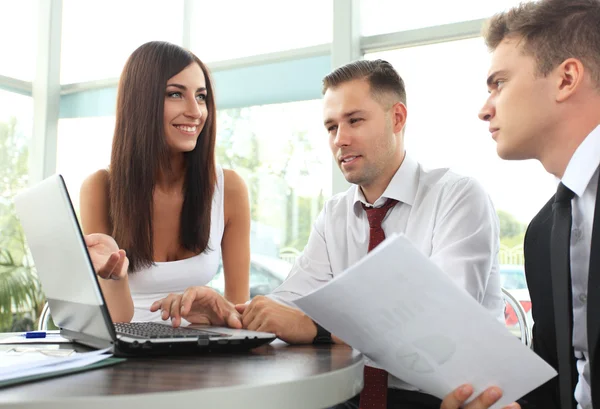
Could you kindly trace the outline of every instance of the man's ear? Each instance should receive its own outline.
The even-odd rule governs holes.
[[[392,106],[393,131],[395,134],[399,133],[403,130],[406,123],[407,117],[407,110],[406,105],[401,102],[398,102]]]
[[[556,102],[563,102],[570,98],[581,86],[584,79],[585,69],[582,62],[575,58],[568,58],[556,68],[551,75],[556,76]]]

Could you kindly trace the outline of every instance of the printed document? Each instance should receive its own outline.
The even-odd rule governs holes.
[[[499,386],[503,391],[503,397],[491,408],[500,408],[511,403],[555,376],[557,372],[506,329],[504,325],[465,291],[454,283],[442,270],[411,244],[405,236],[393,234],[360,261],[322,287],[293,302],[305,313],[325,328],[368,357],[366,364],[382,368],[402,380],[430,394],[442,398],[460,385],[470,383],[475,388],[474,398],[490,386]]]

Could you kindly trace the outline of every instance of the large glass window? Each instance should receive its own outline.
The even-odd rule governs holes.
[[[307,101],[221,110],[218,114],[217,160],[223,167],[233,169],[243,177],[249,190],[251,218],[251,247],[250,296],[268,294],[282,283],[291,269],[292,264],[307,242],[314,221],[325,201],[331,194],[331,154],[328,147],[327,136],[322,125],[321,100]],[[221,267],[210,285],[220,292],[224,292],[224,278]]]
[[[477,19],[486,18],[503,10],[519,4],[521,0],[465,0],[449,1],[445,0],[413,1],[408,2],[393,0],[360,0],[361,35],[366,36],[395,32]]]
[[[26,187],[28,182],[28,154],[32,131],[32,113],[33,107],[32,98],[0,90],[0,332],[32,329],[34,322],[41,307],[42,295],[33,264],[27,250],[22,230],[14,210],[13,196]]]
[[[167,41],[177,44],[181,44],[183,33],[183,0],[130,0],[126,1],[110,0],[95,2],[76,0],[63,0],[62,44],[61,55],[61,83],[72,83],[118,77],[128,57],[137,47],[146,42],[156,40]]]
[[[81,185],[86,177],[100,169],[106,168],[109,166],[115,119],[114,115],[106,117],[80,118],[63,119],[59,120],[58,129],[57,154],[57,172],[63,175],[75,209],[79,210],[79,193]]]
[[[320,100],[221,110],[218,115],[219,133],[217,144],[217,160],[224,167],[233,169],[243,177],[249,189],[252,224],[252,235],[251,240],[252,252],[276,258],[296,253],[304,248],[313,223],[325,200],[331,193],[331,154],[328,147],[326,134],[322,125],[322,113]]]
[[[0,75],[15,78],[26,81],[32,81],[34,76],[36,56],[36,31],[37,11],[34,0],[20,0],[18,1],[4,1],[0,2],[0,16],[2,16],[0,26],[0,50],[2,50],[2,55],[0,58]]]
[[[299,2],[289,2],[277,0],[260,0],[250,1],[223,0],[219,1],[192,2],[194,21],[191,32],[192,50],[204,61],[217,61],[243,57],[328,43],[332,42],[333,10],[332,0],[306,0]]]

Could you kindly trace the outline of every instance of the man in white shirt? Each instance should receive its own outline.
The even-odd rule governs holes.
[[[520,402],[524,409],[585,409],[600,408],[600,238],[600,209],[598,183],[600,159],[600,0],[542,0],[525,4],[491,18],[485,36],[486,42],[493,55],[487,83],[490,95],[479,115],[481,119],[488,122],[499,156],[505,159],[536,159],[560,181],[557,192],[532,221],[528,228],[525,239],[525,271],[532,302],[534,350],[559,372],[559,376],[524,397]],[[468,394],[457,391],[445,399],[443,409],[457,409]],[[482,396],[466,407],[470,409],[488,408],[489,400]]]
[[[152,308],[163,310],[163,317],[170,315],[177,326],[180,314],[189,320],[239,326],[239,318],[245,328],[275,333],[278,337],[290,343],[343,342],[318,326],[293,305],[295,299],[326,283],[362,258],[385,234],[403,233],[461,287],[499,319],[503,319],[503,305],[498,268],[499,230],[497,217],[489,197],[474,179],[457,175],[447,169],[426,170],[404,149],[404,130],[407,117],[406,95],[403,81],[391,65],[383,60],[353,62],[334,71],[324,79],[324,123],[333,155],[346,179],[353,184],[349,190],[328,200],[316,221],[304,251],[297,259],[287,280],[268,297],[256,297],[249,304],[236,307],[242,316],[237,318],[232,306],[205,288],[191,288],[181,297],[175,296],[158,301]],[[435,397],[417,392],[415,388],[377,369],[387,397],[387,408],[439,408],[441,401]],[[385,205],[391,208],[380,215],[379,236],[371,234],[367,212]],[[369,397],[361,396],[361,407],[386,407],[384,403],[372,403]],[[372,388],[366,369],[364,394]],[[348,408],[357,407],[359,396],[346,404]],[[370,301],[356,299],[360,304]]]

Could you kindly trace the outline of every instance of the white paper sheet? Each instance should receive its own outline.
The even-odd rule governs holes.
[[[58,350],[51,350],[31,348],[16,347],[6,351],[0,351],[0,382],[7,380],[12,379],[69,369],[81,367],[100,361],[113,355],[107,353],[110,348],[82,353],[77,353],[70,350],[70,354],[60,354]]]
[[[499,386],[503,391],[503,398],[491,408],[499,408],[512,402],[554,377],[557,372],[522,343],[465,291],[460,288],[431,261],[417,249],[403,235],[392,235],[366,257],[324,286],[295,301],[296,305],[318,323],[372,360],[378,366],[425,392],[441,398],[464,383],[472,384],[475,390],[474,397],[490,386]]]

